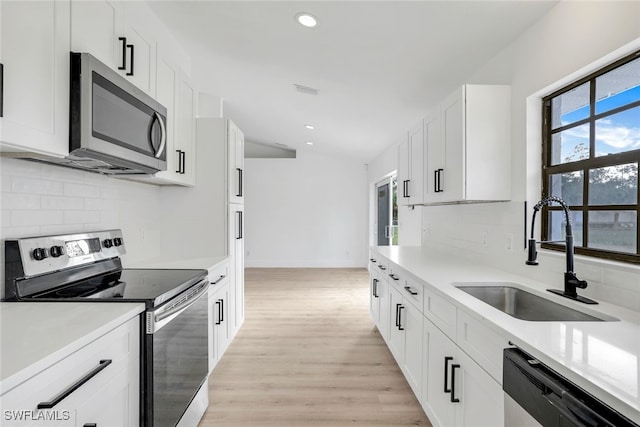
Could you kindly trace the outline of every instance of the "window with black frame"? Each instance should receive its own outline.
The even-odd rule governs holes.
[[[543,123],[542,196],[559,196],[569,205],[574,234],[576,253],[586,255],[635,263],[640,263],[638,216],[639,208],[638,165],[640,161],[640,50],[548,96],[543,99]],[[548,241],[563,241],[565,219],[560,206],[543,207],[542,224],[542,239]],[[546,249],[564,250],[563,242],[543,244]]]

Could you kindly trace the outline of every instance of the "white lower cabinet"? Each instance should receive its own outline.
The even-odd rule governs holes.
[[[139,425],[140,366],[140,319],[135,317],[70,355],[52,365],[2,396],[3,419],[10,425],[9,417],[14,420],[21,414],[30,417],[32,421],[16,421],[15,425],[26,426],[45,426],[64,425],[87,426],[112,426],[133,427]]]
[[[507,340],[497,333],[489,329],[478,319],[455,305],[435,289],[377,254],[372,254],[370,269],[370,313],[406,379],[434,427],[473,426],[504,427],[504,401],[501,383],[502,375],[502,349],[508,346]]]
[[[423,378],[423,392],[421,403],[434,427],[465,426],[476,426],[497,427],[504,426],[503,393],[501,385],[489,375],[472,359],[430,321],[424,318],[423,352],[423,367],[425,374]]]
[[[231,341],[230,314],[233,315],[233,310],[230,310],[229,301],[229,278],[224,276],[211,283],[209,290],[208,300],[209,304],[209,372],[211,372],[223,355]]]

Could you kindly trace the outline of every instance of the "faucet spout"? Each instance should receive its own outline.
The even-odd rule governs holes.
[[[583,280],[578,279],[574,271],[574,240],[572,232],[572,225],[570,215],[570,211],[567,205],[561,198],[554,196],[549,196],[539,201],[534,207],[534,213],[532,218],[531,231],[531,237],[528,241],[528,257],[526,263],[528,265],[538,265],[537,256],[536,243],[547,243],[545,242],[537,242],[534,237],[535,218],[538,211],[543,207],[555,202],[561,206],[564,212],[566,221],[565,234],[566,270],[564,276],[564,290],[549,289],[549,291],[568,298],[589,304],[597,304],[597,302],[581,296],[577,294],[576,288],[583,289],[587,287],[587,282]]]

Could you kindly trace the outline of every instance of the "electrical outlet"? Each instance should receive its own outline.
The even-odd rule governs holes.
[[[513,250],[513,234],[509,233],[510,234],[507,234],[505,241],[505,249],[510,252],[514,251]]]
[[[489,234],[485,231],[484,230],[481,234],[481,243],[483,247],[487,247],[488,245],[488,238],[487,234]]]

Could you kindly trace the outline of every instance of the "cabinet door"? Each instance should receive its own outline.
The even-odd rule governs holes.
[[[420,400],[422,392],[422,371],[423,347],[422,343],[423,337],[423,317],[419,310],[409,303],[404,303],[405,309],[401,316],[403,316],[402,323],[404,330],[405,337],[404,342],[404,367],[403,372],[417,399]]]
[[[229,146],[228,150],[229,156],[229,203],[244,203],[244,136],[241,130],[232,122],[228,120],[228,140]]]
[[[228,346],[230,341],[229,326],[229,287],[227,283],[218,289],[211,300],[211,306],[213,314],[213,321],[215,348],[214,347],[216,361],[219,361],[222,357]]]
[[[502,387],[463,351],[459,351],[456,360],[460,367],[456,371],[456,385],[455,389],[456,397],[461,401],[456,404],[456,425],[467,427],[504,427],[504,397]]]
[[[176,138],[177,134],[176,129],[176,116],[178,105],[177,101],[178,93],[179,70],[176,62],[170,53],[159,46],[156,67],[156,98],[167,110],[167,122],[166,126],[167,136],[167,170],[156,173],[157,178],[175,182],[178,178],[178,167],[180,159],[180,154],[176,147]]]
[[[403,366],[404,362],[404,338],[405,340],[404,328],[406,324],[406,310],[404,305],[402,295],[393,286],[389,286],[390,302],[389,336],[388,345],[399,366]]]
[[[410,204],[422,204],[424,201],[424,137],[424,124],[422,120],[410,130],[409,135],[410,173],[410,179],[408,188]]]
[[[411,170],[410,167],[410,144],[408,138],[398,146],[398,171],[397,175],[398,189],[398,204],[403,205],[410,205],[410,188],[409,190],[411,176],[410,175]]]
[[[181,71],[179,82],[176,141],[176,150],[173,151],[178,153],[178,168],[176,168],[180,177],[179,182],[186,185],[195,185],[195,166],[196,162],[195,126],[196,96],[196,92],[189,78]]]
[[[68,132],[69,112],[68,102],[69,92],[69,45],[69,4],[65,2],[28,2],[13,1],[0,3],[0,61],[3,65],[3,118],[0,119],[2,131],[0,135],[3,151],[30,151],[62,157],[68,154],[69,148]]]
[[[437,202],[441,199],[444,183],[445,153],[443,140],[440,133],[440,113],[438,109],[435,112],[425,118],[425,155],[426,159],[425,168],[425,203],[431,203]]]
[[[451,380],[452,364],[456,363],[455,358],[457,351],[457,346],[432,323],[424,318],[423,343],[423,352],[428,355],[424,360],[423,366],[426,370],[423,380],[422,404],[434,427],[449,427],[455,425],[456,417],[456,403],[451,403],[451,393],[452,387]],[[460,392],[456,388],[456,393]]]
[[[155,77],[156,49],[157,44],[156,37],[157,28],[154,27],[154,21],[149,18],[153,13],[145,3],[141,2],[124,2],[123,33],[127,40],[126,53],[128,57],[127,69],[122,71],[131,82],[151,96],[155,96],[155,86],[154,81]]]
[[[240,232],[236,234],[235,243],[235,247],[231,257],[233,260],[233,267],[235,275],[235,287],[234,304],[235,310],[234,315],[233,332],[234,336],[244,322],[244,234],[244,205],[236,205],[232,205],[235,212],[237,226],[233,228]]]
[[[379,276],[380,280],[377,286],[377,291],[379,303],[379,321],[377,325],[379,330],[385,341],[389,342],[390,320],[390,295],[389,286],[386,280]]]
[[[375,325],[379,325],[380,321],[380,303],[379,290],[380,286],[377,272],[374,270],[370,275],[370,291],[369,295],[370,299],[370,315]]]
[[[75,52],[85,52],[89,53],[110,67],[116,70],[125,68],[126,54],[126,47],[120,37],[123,37],[123,3],[114,1],[102,0],[89,1],[79,0],[72,0],[71,5],[71,50]]]
[[[466,196],[465,191],[466,168],[465,147],[465,134],[464,130],[465,122],[465,105],[464,100],[465,92],[463,86],[457,90],[442,103],[441,110],[441,129],[445,153],[445,163],[444,170],[441,174],[442,183],[440,188],[442,189],[440,201],[444,202],[465,200]]]

